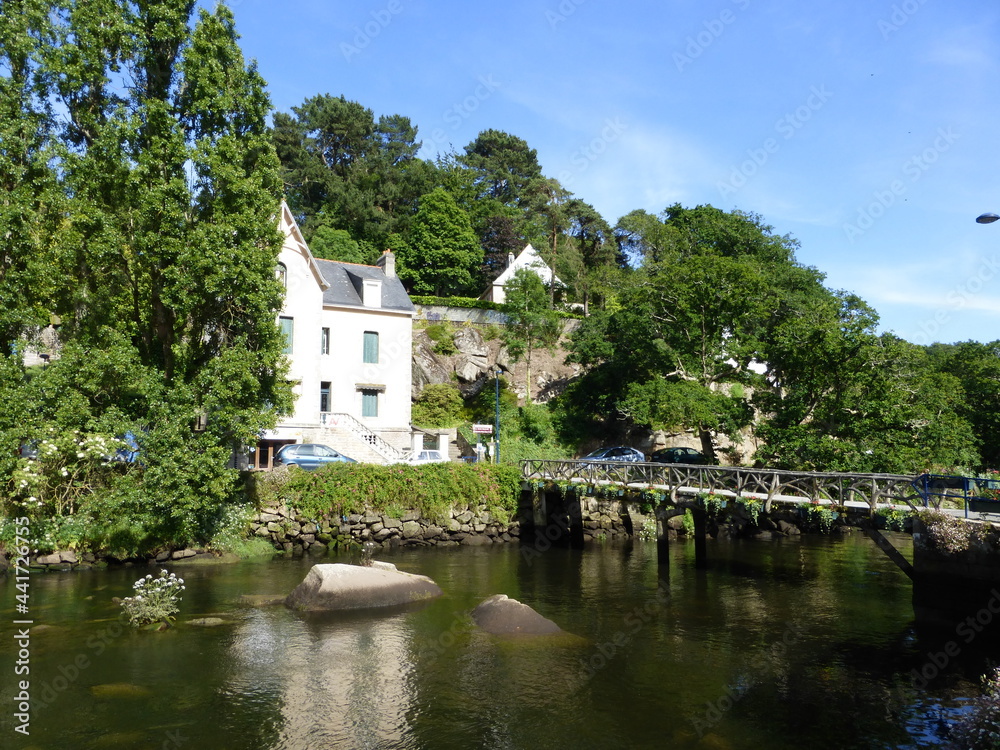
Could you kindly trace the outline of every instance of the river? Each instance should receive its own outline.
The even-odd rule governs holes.
[[[446,595],[412,610],[382,614],[306,616],[278,607],[249,607],[239,602],[242,595],[286,594],[299,583],[312,563],[307,560],[250,561],[228,565],[172,567],[187,582],[177,626],[164,633],[137,632],[122,626],[112,596],[127,596],[144,568],[31,575],[30,693],[33,703],[29,738],[14,732],[18,649],[8,637],[0,647],[1,747],[54,749],[167,748],[287,749],[324,748],[538,749],[549,748],[885,748],[934,746],[941,727],[974,694],[989,660],[1000,661],[1000,646],[990,628],[966,640],[949,625],[923,625],[915,620],[909,581],[866,537],[850,535],[709,543],[710,569],[695,571],[693,545],[673,544],[669,569],[658,567],[654,542],[605,543],[582,551],[552,550],[536,555],[511,544],[482,548],[400,550],[376,555],[404,570],[430,575]],[[467,615],[478,602],[498,592],[527,603],[574,635],[550,640],[506,640],[478,633]],[[4,612],[14,613],[14,580],[3,578]],[[221,617],[227,624],[212,628],[187,625],[195,617]],[[910,539],[900,534],[893,539],[905,549]],[[986,603],[971,603],[970,616]]]

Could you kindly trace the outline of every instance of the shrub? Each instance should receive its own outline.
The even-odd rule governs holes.
[[[458,352],[454,342],[454,332],[451,326],[446,323],[433,323],[427,327],[426,332],[428,336],[433,343],[433,348],[435,352],[444,356],[449,356]]]
[[[183,579],[162,569],[155,579],[151,574],[139,579],[132,585],[136,595],[122,599],[121,605],[133,626],[137,627],[158,622],[170,625],[179,609],[180,592],[185,589]]]
[[[980,541],[984,538],[987,527],[977,524],[970,523],[944,514],[932,511],[922,511],[917,515],[927,531],[927,540],[931,546],[941,551],[951,554],[956,554],[968,550],[972,543]]]
[[[448,428],[455,427],[463,421],[462,414],[464,406],[464,402],[460,392],[456,387],[450,384],[432,384],[425,386],[420,396],[413,405],[411,421],[415,425],[426,428]]]
[[[452,508],[465,508],[484,505],[495,518],[507,523],[516,510],[520,491],[521,475],[517,467],[480,464],[439,463],[414,466],[403,465],[347,464],[328,465],[314,472],[293,471],[286,486],[290,504],[305,516],[313,518],[338,517],[367,510],[399,516],[407,509],[419,510],[422,516],[440,521],[448,520]]]

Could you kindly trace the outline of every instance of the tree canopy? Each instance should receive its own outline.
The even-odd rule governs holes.
[[[20,367],[20,352],[2,351],[4,402],[21,404],[25,411],[5,418],[3,455],[52,426],[81,433],[137,436],[143,469],[123,475],[106,502],[138,503],[151,528],[117,529],[119,544],[136,549],[154,526],[160,538],[195,539],[210,533],[221,504],[236,492],[237,473],[225,467],[234,447],[253,442],[289,402],[276,317],[283,293],[273,274],[281,239],[276,228],[281,190],[278,161],[266,122],[270,107],[263,80],[240,52],[232,13],[224,5],[193,15],[194,2],[175,0],[151,4],[117,0],[86,2],[21,2],[23,13],[5,13],[5,19],[23,18],[20,41],[1,50],[10,74],[1,77],[5,127],[18,136],[2,167],[5,181],[34,170],[34,187],[11,194],[3,218],[18,234],[17,255],[32,253],[38,262],[16,261],[1,283],[39,273],[30,297],[4,293],[6,336],[26,336],[25,324],[58,321],[62,355],[37,372]],[[112,526],[119,515],[104,507],[99,523]]]

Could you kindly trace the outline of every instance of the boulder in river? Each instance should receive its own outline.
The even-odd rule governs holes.
[[[554,622],[544,617],[530,607],[501,593],[483,601],[472,611],[472,619],[479,628],[494,635],[547,635],[563,632]]]
[[[286,598],[285,603],[289,608],[307,611],[353,610],[388,607],[426,600],[443,594],[441,590],[429,577],[397,571],[393,566],[384,565],[362,566],[343,564],[318,564],[313,566],[301,584]]]

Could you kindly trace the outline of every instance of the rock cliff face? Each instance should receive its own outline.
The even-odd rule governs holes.
[[[493,374],[498,366],[503,370],[504,376],[523,401],[526,395],[525,379],[527,372],[527,362],[512,362],[499,336],[488,338],[483,336],[496,332],[497,326],[482,327],[472,324],[457,324],[443,323],[450,328],[452,347],[432,341],[425,329],[415,329],[413,341],[413,399],[417,398],[428,384],[454,383],[466,397],[474,396],[493,378]],[[538,402],[544,402],[559,394],[570,380],[580,372],[579,366],[565,364],[566,351],[562,346],[565,339],[553,351],[539,350],[533,352],[531,366],[531,400]]]

